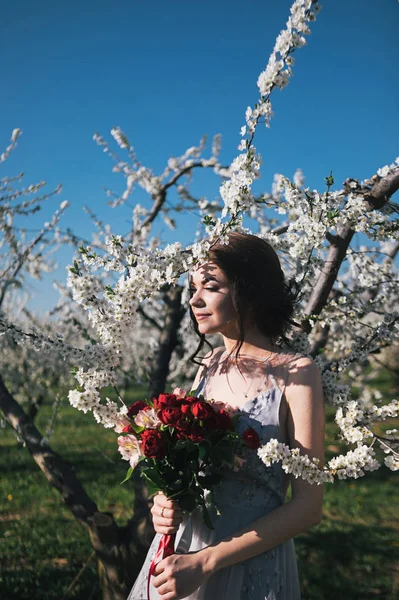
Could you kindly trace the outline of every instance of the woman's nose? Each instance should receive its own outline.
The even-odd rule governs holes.
[[[197,290],[190,299],[189,302],[191,306],[195,306],[197,305],[204,304],[204,301],[203,301],[199,292],[201,291],[199,290]]]

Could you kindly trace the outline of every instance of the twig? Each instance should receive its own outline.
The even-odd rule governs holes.
[[[67,589],[61,600],[65,600],[70,593],[73,589],[83,573],[87,567],[92,558],[95,554],[95,551],[93,550],[89,557],[71,583]]]

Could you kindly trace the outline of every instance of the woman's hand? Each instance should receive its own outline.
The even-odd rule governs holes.
[[[183,519],[183,513],[175,501],[167,499],[163,493],[159,493],[154,496],[154,503],[151,510],[154,528],[157,533],[170,535],[177,532]]]
[[[201,551],[184,554],[174,554],[164,559],[157,564],[154,571],[154,577],[152,584],[156,589],[162,600],[179,600],[193,593],[211,575],[211,571],[206,569],[206,565],[202,559]]]

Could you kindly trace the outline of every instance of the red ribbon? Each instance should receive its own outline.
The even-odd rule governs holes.
[[[153,573],[157,564],[162,560],[175,553],[174,549],[176,534],[168,535],[164,534],[161,538],[158,548],[157,552],[150,566],[148,575],[147,590],[147,600],[150,600],[150,580]]]

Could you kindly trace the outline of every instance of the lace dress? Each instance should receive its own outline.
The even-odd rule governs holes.
[[[280,506],[284,501],[283,485],[284,481],[284,473],[278,463],[267,469],[253,450],[247,450],[246,464],[237,471],[229,471],[222,482],[214,488],[214,500],[221,513],[218,517],[214,505],[208,505],[215,530],[208,529],[204,524],[199,510],[195,510],[191,515],[185,516],[176,536],[176,552],[181,553],[201,550],[209,545],[235,533]],[[219,570],[210,577],[194,592],[183,600],[300,600],[300,592],[294,544],[291,539],[270,550],[247,560]],[[246,403],[237,411],[240,416],[237,427],[241,433],[249,426],[257,431],[262,445],[271,439],[280,437],[279,412],[282,393],[271,375],[271,387]],[[128,600],[147,600],[147,576],[150,565],[158,547],[161,535],[156,533],[142,568],[129,595]],[[161,599],[155,588],[151,585],[151,600]],[[196,394],[203,393],[204,378],[197,389]]]

